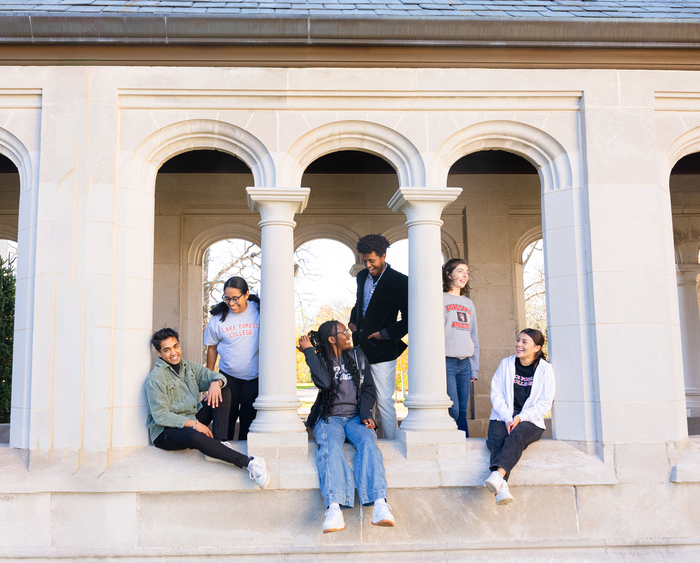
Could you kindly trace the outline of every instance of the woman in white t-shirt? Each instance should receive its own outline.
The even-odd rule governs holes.
[[[443,303],[446,359],[447,393],[453,403],[448,412],[455,421],[459,430],[463,430],[468,438],[469,436],[467,421],[467,406],[472,382],[478,379],[479,361],[479,344],[476,313],[473,302],[466,296],[470,292],[469,282],[469,267],[463,259],[455,258],[448,261],[443,267]]]
[[[259,316],[260,299],[255,295],[250,295],[247,282],[242,278],[237,276],[228,279],[224,285],[223,301],[210,310],[212,316],[204,332],[204,345],[208,346],[207,355],[207,368],[213,371],[219,355],[219,372],[226,377],[227,385],[231,392],[232,401],[228,433],[228,441],[233,439],[236,422],[240,416],[239,440],[246,440],[249,428],[257,413],[253,405],[258,395],[259,345]]]

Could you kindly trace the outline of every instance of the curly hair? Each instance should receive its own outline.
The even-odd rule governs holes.
[[[358,242],[356,248],[360,255],[375,253],[380,257],[385,254],[387,249],[390,245],[389,241],[383,236],[379,234],[372,234],[362,237]]]
[[[327,423],[332,413],[335,401],[339,392],[338,383],[333,368],[333,362],[330,354],[331,346],[329,338],[334,337],[337,343],[338,333],[337,329],[339,322],[336,320],[330,320],[320,325],[317,331],[310,331],[308,335],[323,368],[327,370],[330,376],[330,388],[320,391],[322,402],[320,417]],[[361,384],[361,377],[359,369],[353,357],[347,351],[343,351],[342,355],[342,359],[348,372],[351,376],[358,392]]]
[[[451,289],[453,284],[449,277],[458,266],[462,264],[468,267],[467,262],[459,258],[454,258],[447,261],[442,268],[443,290],[444,293],[448,293]],[[464,288],[461,288],[460,293],[461,296],[467,296],[472,290],[470,283],[471,276],[469,276],[467,283]]]

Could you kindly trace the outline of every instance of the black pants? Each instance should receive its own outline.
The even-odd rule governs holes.
[[[513,468],[519,460],[523,452],[528,446],[541,438],[544,430],[529,422],[520,422],[509,435],[503,421],[490,420],[488,431],[487,446],[490,452],[490,470],[495,471],[500,467],[506,471],[505,481],[507,481]]]
[[[214,420],[213,431],[214,439],[192,428],[166,428],[154,441],[154,445],[160,449],[172,451],[187,449],[196,449],[206,455],[235,465],[242,468],[246,467],[250,461],[249,457],[222,444],[228,430],[229,415],[231,404],[231,393],[225,386],[222,390],[222,401],[217,408],[213,408],[205,403],[196,415],[197,420],[207,426]]]
[[[228,426],[227,440],[233,439],[237,419],[240,417],[240,423],[238,440],[246,440],[250,425],[255,418],[257,413],[253,405],[258,395],[258,378],[251,380],[244,380],[229,375],[222,371],[219,372],[226,377],[227,383],[225,389],[229,389],[231,394],[231,405]]]

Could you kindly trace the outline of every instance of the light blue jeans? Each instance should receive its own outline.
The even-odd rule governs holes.
[[[453,403],[449,410],[449,414],[456,422],[458,429],[465,431],[467,437],[469,437],[467,421],[467,406],[470,393],[471,381],[471,363],[469,358],[459,359],[447,356],[446,361],[447,387],[447,394]]]
[[[368,505],[378,499],[387,497],[387,486],[382,454],[378,447],[375,431],[367,428],[357,415],[353,417],[330,417],[326,423],[321,417],[314,428],[314,437],[318,447],[316,456],[321,491],[326,507],[333,502],[352,508],[354,503],[356,485],[361,505]],[[346,438],[352,444],[356,451],[354,458],[354,473],[347,462],[343,448]]]

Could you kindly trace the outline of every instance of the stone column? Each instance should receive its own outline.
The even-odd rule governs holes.
[[[442,309],[441,258],[441,214],[444,208],[455,200],[461,192],[461,188],[400,188],[388,203],[392,211],[406,213],[409,238],[409,391],[405,403],[409,411],[396,436],[406,444],[409,457],[411,443],[424,443],[464,442],[464,433],[456,429],[456,424],[447,412],[451,402],[446,392],[444,321]]]
[[[698,278],[700,274],[700,264],[678,264],[676,269],[679,304],[681,334],[687,417],[700,417],[700,309],[698,301]]]
[[[261,214],[261,260],[260,365],[259,395],[254,405],[258,412],[248,435],[249,452],[251,446],[307,446],[308,439],[303,423],[296,413],[300,405],[296,391],[295,334],[294,303],[294,254],[293,235],[296,224],[293,220],[295,214],[302,212],[306,205],[310,190],[306,188],[273,189],[247,187],[249,208]]]

